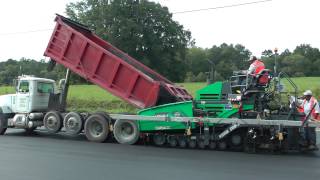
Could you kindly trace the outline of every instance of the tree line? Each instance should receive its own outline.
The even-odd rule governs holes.
[[[185,81],[205,81],[206,77],[205,72],[210,70],[209,66],[212,64],[208,61],[214,62],[215,80],[226,80],[232,75],[233,71],[248,69],[249,65],[247,61],[252,53],[242,45],[236,44],[238,45],[226,44],[225,43],[218,46],[213,46],[212,48],[206,49],[195,47],[189,48],[186,59],[189,71],[187,72]],[[255,55],[263,60],[267,69],[274,70],[276,60],[277,62],[277,72],[284,72],[293,77],[303,77],[320,76],[320,52],[318,48],[315,48],[308,44],[302,44],[297,46],[292,52],[288,49],[285,49],[282,53],[277,53],[270,49],[264,50],[261,54],[261,56]]]
[[[174,82],[185,82],[206,81],[206,73],[213,67],[215,80],[224,80],[231,76],[233,71],[238,70],[246,69],[249,65],[247,61],[252,53],[244,45],[238,44],[227,44],[215,45],[210,48],[204,48],[196,47],[190,31],[185,29],[182,25],[172,19],[172,14],[167,7],[157,3],[146,0],[84,0],[73,3],[66,4],[66,13],[68,17],[87,26],[92,30],[100,37],[161,74]],[[319,49],[312,47],[307,44],[298,45],[292,52],[286,50],[276,56],[273,51],[268,49],[262,52],[262,57],[268,69],[273,69],[275,58],[279,63],[280,71],[283,71],[292,76],[318,76],[320,72],[320,56]],[[22,74],[32,74],[36,76],[54,79],[59,79],[64,78],[65,68],[61,66],[56,67],[53,72],[47,72],[46,67],[48,63],[43,60],[38,61],[31,59],[23,58],[19,60],[10,59],[5,62],[0,62],[0,84],[10,84],[12,79]],[[76,75],[72,75],[71,83],[85,83],[87,82]]]
[[[215,81],[226,80],[232,75],[233,71],[246,69],[250,66],[247,61],[252,53],[242,45],[238,44],[236,45],[223,43],[219,46],[214,46],[210,48],[191,47],[186,49],[186,56],[184,62],[184,69],[180,70],[178,66],[173,65],[169,65],[163,68],[176,68],[177,73],[182,77],[183,81],[175,81],[175,79],[170,79],[176,82],[205,82],[207,77],[207,72],[211,70],[211,65],[213,64]],[[303,44],[296,47],[292,52],[287,49],[280,54],[276,54],[271,50],[267,50],[263,51],[261,58],[264,62],[267,69],[273,70],[276,58],[278,65],[278,71],[286,72],[289,75],[293,77],[308,76],[320,76],[320,53],[319,49],[306,44]],[[6,61],[0,62],[0,85],[7,85],[11,84],[13,79],[20,75],[34,75],[38,77],[42,77],[57,80],[61,79],[65,77],[66,70],[63,66],[59,65],[56,66],[53,71],[47,71],[48,62],[41,60],[40,61],[23,58],[19,60],[10,59]],[[75,74],[72,74],[71,83],[78,84],[88,83],[88,82]],[[153,67],[149,65],[153,69],[158,69]],[[174,77],[173,73],[170,77]]]
[[[48,62],[46,62],[43,59],[39,61],[32,59],[22,58],[19,60],[9,59],[5,61],[0,62],[0,85],[11,85],[14,79],[22,75],[33,75],[37,77],[47,78],[50,79],[59,80],[65,78],[66,70],[62,65],[58,65],[53,69],[55,70],[49,71],[47,70],[48,66]],[[79,84],[87,82],[86,81],[80,77],[74,74],[72,74],[71,79],[71,83],[75,84]]]

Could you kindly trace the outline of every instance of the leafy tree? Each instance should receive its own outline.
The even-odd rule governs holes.
[[[234,46],[233,44],[228,45],[224,43],[219,46],[214,46],[208,50],[208,59],[210,59],[215,65],[215,69],[221,78],[227,79],[231,76],[233,71],[247,69],[249,64],[245,61],[249,59],[251,52],[242,45],[238,44]]]
[[[205,73],[201,72],[195,77],[195,81],[198,82],[205,82],[207,77]]]
[[[292,76],[303,76],[307,75],[306,72],[308,72],[312,65],[310,61],[310,60],[299,54],[294,54],[287,56],[283,59],[282,64],[283,65],[282,70],[283,71]]]
[[[186,73],[186,76],[184,82],[194,82],[195,80],[195,75],[190,71]]]
[[[199,74],[200,72],[204,72],[209,71],[208,60],[208,49],[204,49],[199,47],[191,47],[193,48],[189,48],[187,53],[186,60],[188,65],[188,69],[194,74]]]
[[[265,50],[262,52],[262,56],[265,57],[272,57],[273,55],[273,51],[269,49],[267,50]]]
[[[308,44],[302,44],[298,46],[297,46],[294,51],[294,52],[292,53],[301,55],[303,56],[309,61],[314,64],[310,68],[303,70],[305,71],[305,75],[310,76],[319,76],[320,74],[320,67],[315,65],[318,64],[319,64],[320,58],[320,52],[318,48],[314,48],[312,47]],[[299,64],[302,65],[304,64]]]
[[[140,61],[144,64],[155,70],[174,81],[183,81],[187,70],[185,59],[187,47],[193,44],[190,31],[184,30],[183,26],[172,19],[172,14],[169,12],[167,7],[162,7],[160,4],[146,0],[82,0],[82,1],[68,4],[66,8],[67,15],[74,20],[90,26],[98,35],[112,44]]]

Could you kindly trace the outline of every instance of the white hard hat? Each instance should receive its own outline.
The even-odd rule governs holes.
[[[311,90],[307,90],[302,94],[306,96],[310,95],[311,96],[312,95],[312,91]]]

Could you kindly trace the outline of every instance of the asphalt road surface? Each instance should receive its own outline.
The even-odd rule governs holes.
[[[36,134],[27,136],[21,131],[11,130],[5,135],[0,137],[0,180],[115,180],[187,180],[191,179],[196,180],[234,179],[241,180],[274,180],[278,179],[285,180],[311,180],[320,178],[320,152],[306,154],[296,153],[284,155],[262,154],[248,154],[240,152],[225,152],[205,150],[176,149],[137,145],[133,146],[108,143],[94,143],[86,141],[84,136],[73,137],[68,137],[61,135],[49,135],[39,132]]]

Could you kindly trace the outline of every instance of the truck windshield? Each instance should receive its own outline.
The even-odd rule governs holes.
[[[44,82],[38,82],[37,85],[37,89],[38,93],[53,93],[53,90],[54,88],[52,83]]]
[[[19,90],[18,88],[19,92],[29,92],[29,82],[27,81],[21,81],[19,84]]]

